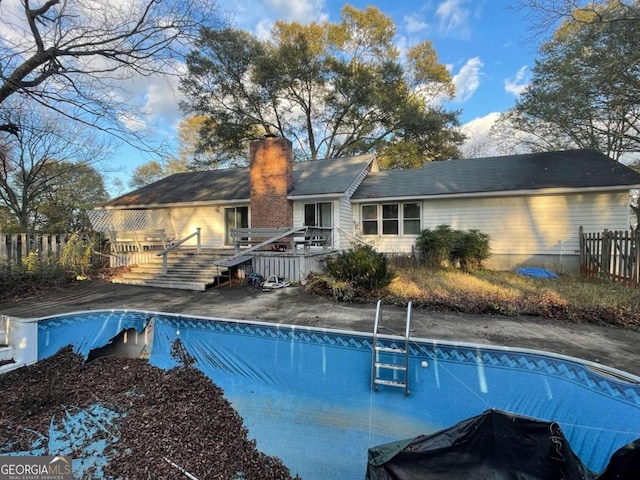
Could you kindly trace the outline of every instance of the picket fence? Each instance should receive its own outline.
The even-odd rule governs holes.
[[[637,287],[640,283],[640,230],[617,231],[591,232],[584,232],[580,226],[580,268],[582,275],[591,278],[606,278],[613,281]]]
[[[58,258],[61,254],[70,235],[68,234],[38,234],[30,233],[8,234],[0,233],[0,262],[9,262],[20,261],[32,252],[37,252],[40,257],[51,256]]]

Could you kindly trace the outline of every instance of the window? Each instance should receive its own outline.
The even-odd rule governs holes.
[[[362,208],[362,229],[364,235],[378,235],[378,205],[364,205]]]
[[[399,233],[398,216],[399,209],[398,208],[398,204],[382,204],[382,235],[396,235]]]
[[[304,204],[304,226],[331,227],[333,226],[332,217],[332,206],[330,202],[325,202],[321,203]]]
[[[420,228],[420,203],[408,203],[402,204],[394,203],[392,204],[368,205],[363,205],[361,210],[362,214],[362,233],[365,235],[378,235],[380,231],[382,235],[415,235],[419,234]]]
[[[408,235],[418,235],[420,231],[420,205],[417,203],[408,203],[403,205],[403,234]]]

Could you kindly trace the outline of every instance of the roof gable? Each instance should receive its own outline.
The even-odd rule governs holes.
[[[619,188],[623,187],[632,188],[640,186],[640,174],[599,152],[591,150],[570,150],[572,151],[549,152],[472,159],[429,162],[421,169],[383,171],[369,174],[354,194],[352,199],[417,197],[525,191],[532,190],[557,189]]]

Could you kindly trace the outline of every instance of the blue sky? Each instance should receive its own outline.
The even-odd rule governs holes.
[[[399,49],[426,40],[431,40],[441,62],[449,68],[456,86],[456,98],[447,104],[447,108],[461,110],[461,119],[465,131],[471,138],[470,142],[478,141],[488,130],[498,114],[512,107],[517,97],[529,80],[538,44],[532,41],[524,13],[515,8],[517,0],[476,0],[358,1],[348,3],[363,10],[367,5],[374,5],[393,19],[396,26],[396,41]],[[346,2],[330,0],[216,0],[219,7],[230,14],[234,26],[251,32],[263,38],[268,35],[275,20],[296,21],[304,23],[321,20],[339,21],[341,8]],[[175,136],[177,126],[182,116],[177,106],[178,92],[174,85],[167,85],[163,79],[147,79],[131,85],[142,100],[140,121],[153,126],[158,141],[171,142]],[[151,158],[128,147],[122,147],[112,162],[110,177],[119,177],[125,185],[134,168]]]

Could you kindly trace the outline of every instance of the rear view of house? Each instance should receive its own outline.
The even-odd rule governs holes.
[[[237,228],[275,228],[313,226],[331,230],[331,249],[347,249],[358,239],[373,244],[380,252],[410,253],[421,230],[445,224],[457,229],[477,229],[491,236],[492,257],[486,265],[496,269],[508,269],[523,265],[541,266],[572,270],[578,267],[578,230],[627,229],[629,225],[629,190],[640,187],[640,174],[598,152],[587,150],[551,152],[426,163],[422,169],[380,171],[374,154],[294,163],[290,141],[284,138],[268,137],[251,144],[250,167],[176,174],[111,200],[92,213],[93,225],[100,231],[121,231],[158,228],[174,239],[182,239],[199,227],[202,248],[223,249],[234,246],[233,231]],[[289,250],[279,254],[298,254]]]

